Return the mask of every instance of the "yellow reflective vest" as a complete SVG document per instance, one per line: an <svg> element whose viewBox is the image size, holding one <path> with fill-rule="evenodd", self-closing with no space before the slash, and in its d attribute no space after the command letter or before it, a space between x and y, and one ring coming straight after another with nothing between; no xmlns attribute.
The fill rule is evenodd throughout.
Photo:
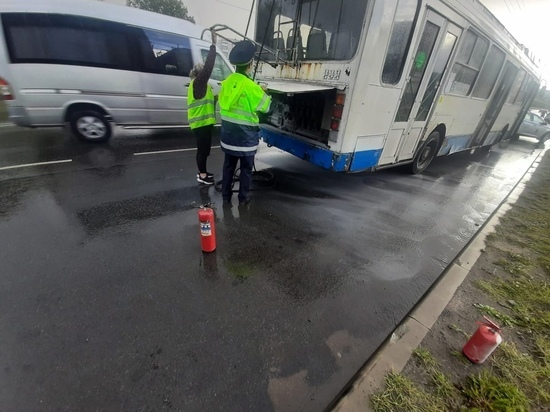
<svg viewBox="0 0 550 412"><path fill-rule="evenodd" d="M259 123L258 112L266 113L270 110L271 99L260 86L255 83L244 74L234 73L223 81L219 96L220 114L222 119L220 139L221 148L223 152L234 156L252 156L256 153L259 142Z"/></svg>
<svg viewBox="0 0 550 412"><path fill-rule="evenodd" d="M201 99L194 99L193 86L194 80L189 84L187 100L188 102L188 121L191 129L212 125L216 124L215 103L214 94L210 85L208 83L205 97Z"/></svg>
<svg viewBox="0 0 550 412"><path fill-rule="evenodd" d="M229 122L247 126L259 126L258 112L265 113L269 111L271 103L271 98L265 93L261 87L245 75L238 73L234 73L222 82L222 86L219 97L220 113L222 119Z"/></svg>

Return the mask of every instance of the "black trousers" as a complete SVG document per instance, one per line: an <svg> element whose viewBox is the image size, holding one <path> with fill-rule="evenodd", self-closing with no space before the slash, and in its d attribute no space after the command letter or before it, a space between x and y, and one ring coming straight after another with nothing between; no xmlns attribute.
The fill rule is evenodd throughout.
<svg viewBox="0 0 550 412"><path fill-rule="evenodd" d="M207 159L210 154L212 137L213 125L207 125L209 126L200 127L193 130L196 137L197 146L196 161L199 173L207 173Z"/></svg>
<svg viewBox="0 0 550 412"><path fill-rule="evenodd" d="M235 156L225 153L225 157L223 170L222 193L223 199L227 201L231 199L233 178L236 168L238 162L240 162L240 174L238 199L242 202L249 198L250 194L249 195L252 178L252 173L254 165L254 156Z"/></svg>

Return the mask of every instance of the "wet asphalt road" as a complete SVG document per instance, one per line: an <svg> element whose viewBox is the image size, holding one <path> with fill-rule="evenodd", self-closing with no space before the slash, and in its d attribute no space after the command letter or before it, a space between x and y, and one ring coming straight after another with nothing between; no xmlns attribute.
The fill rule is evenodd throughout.
<svg viewBox="0 0 550 412"><path fill-rule="evenodd" d="M534 141L525 139L505 150L496 149L484 158L461 155L437 160L423 175L413 176L396 169L370 174L340 175L325 171L274 149L263 148L257 158L258 169L270 169L277 179L276 189L257 191L250 206L224 208L218 191L196 185L194 151L134 155L143 152L193 148L194 140L188 132L128 132L104 146L77 144L57 129L37 131L0 128L0 399L1 411L161 411L320 411L327 407L507 195L539 153ZM208 255L200 252L196 205L212 202L217 212L218 251ZM210 158L211 171L220 176L223 155L215 148ZM61 160L67 163L16 168L11 166Z"/></svg>

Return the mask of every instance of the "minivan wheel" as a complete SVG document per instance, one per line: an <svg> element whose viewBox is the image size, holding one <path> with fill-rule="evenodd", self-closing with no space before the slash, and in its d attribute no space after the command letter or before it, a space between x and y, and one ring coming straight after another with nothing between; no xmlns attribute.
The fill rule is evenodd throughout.
<svg viewBox="0 0 550 412"><path fill-rule="evenodd" d="M439 141L440 137L439 132L433 132L428 138L418 151L415 156L413 162L411 166L411 172L414 174L419 174L423 172L430 164L437 154L437 152L439 145Z"/></svg>
<svg viewBox="0 0 550 412"><path fill-rule="evenodd" d="M539 143L543 144L547 141L550 140L550 133L546 133L546 134L542 136L539 140Z"/></svg>
<svg viewBox="0 0 550 412"><path fill-rule="evenodd" d="M77 138L83 141L90 142L99 143L108 141L110 139L112 132L111 124L107 121L104 115L96 111L90 110L80 111L74 113L71 118L70 122L73 133Z"/></svg>

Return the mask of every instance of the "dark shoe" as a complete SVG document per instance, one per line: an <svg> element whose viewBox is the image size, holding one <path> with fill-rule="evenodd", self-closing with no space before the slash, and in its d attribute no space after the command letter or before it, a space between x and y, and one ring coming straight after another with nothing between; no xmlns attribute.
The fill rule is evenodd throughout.
<svg viewBox="0 0 550 412"><path fill-rule="evenodd" d="M207 177L212 177L213 179L214 175L211 173L208 172L206 173ZM200 172L198 172L196 177L199 178L200 176Z"/></svg>
<svg viewBox="0 0 550 412"><path fill-rule="evenodd" d="M244 205L249 203L251 202L251 198L249 197L245 199L239 199L239 203L240 205Z"/></svg>
<svg viewBox="0 0 550 412"><path fill-rule="evenodd" d="M210 176L207 176L203 178L199 176L198 178L197 176L197 181L200 183L208 185L212 185L216 182L214 182L214 178Z"/></svg>

